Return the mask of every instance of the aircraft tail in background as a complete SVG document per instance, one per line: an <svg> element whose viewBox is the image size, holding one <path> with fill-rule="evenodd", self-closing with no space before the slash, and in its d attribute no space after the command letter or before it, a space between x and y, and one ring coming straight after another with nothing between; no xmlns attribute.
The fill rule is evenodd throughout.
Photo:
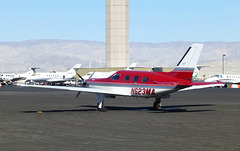
<svg viewBox="0 0 240 151"><path fill-rule="evenodd" d="M71 74L71 75L75 76L78 70L80 69L81 65L82 64L78 64L74 65L71 69L67 71L67 74Z"/></svg>

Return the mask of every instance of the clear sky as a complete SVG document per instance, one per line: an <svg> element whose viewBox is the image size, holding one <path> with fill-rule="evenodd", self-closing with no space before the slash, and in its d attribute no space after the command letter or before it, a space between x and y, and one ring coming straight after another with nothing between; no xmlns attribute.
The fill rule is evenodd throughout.
<svg viewBox="0 0 240 151"><path fill-rule="evenodd" d="M130 0L130 42L160 42L183 41L193 41L197 42L214 41L240 41L240 0ZM0 42L13 41L22 41L32 39L55 39L78 40L88 40L105 42L105 0L0 0Z"/></svg>

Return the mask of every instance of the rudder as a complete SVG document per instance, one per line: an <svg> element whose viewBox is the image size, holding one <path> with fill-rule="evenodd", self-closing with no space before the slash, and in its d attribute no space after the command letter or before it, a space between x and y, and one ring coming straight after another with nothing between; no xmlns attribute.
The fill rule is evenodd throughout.
<svg viewBox="0 0 240 151"><path fill-rule="evenodd" d="M203 46L203 44L192 44L177 65L171 73L170 71L170 75L174 77L186 80L190 80L191 81L194 70L197 65L197 63L199 59Z"/></svg>

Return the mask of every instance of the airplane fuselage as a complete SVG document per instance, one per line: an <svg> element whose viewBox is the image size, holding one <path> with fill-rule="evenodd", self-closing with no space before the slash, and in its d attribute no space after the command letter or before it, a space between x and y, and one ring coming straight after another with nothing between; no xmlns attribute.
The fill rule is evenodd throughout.
<svg viewBox="0 0 240 151"><path fill-rule="evenodd" d="M27 77L23 74L2 74L0 80L1 78L2 83L3 81L8 82L12 82L20 80L25 78Z"/></svg>
<svg viewBox="0 0 240 151"><path fill-rule="evenodd" d="M47 82L62 81L60 80L64 81L73 79L75 77L71 74L67 74L66 72L62 72L57 73L38 73L33 76L30 77L26 80L37 81L49 81Z"/></svg>
<svg viewBox="0 0 240 151"><path fill-rule="evenodd" d="M215 75L212 77L205 80L205 82L215 82L219 81L227 84L229 83L229 84L233 83L232 84L236 83L234 84L240 83L240 75L233 75L219 74L220 75Z"/></svg>
<svg viewBox="0 0 240 151"><path fill-rule="evenodd" d="M123 70L125 71L119 71L114 74L108 78L100 79L91 79L87 80L87 82L92 88L94 87L99 89L100 88L104 88L102 89L109 88L112 92L112 94L117 95L129 96L144 97L148 98L149 97L163 96L164 95L179 90L180 87L177 85L180 85L188 87L190 82L189 81L176 78L172 77L160 72L135 71L129 71Z"/></svg>

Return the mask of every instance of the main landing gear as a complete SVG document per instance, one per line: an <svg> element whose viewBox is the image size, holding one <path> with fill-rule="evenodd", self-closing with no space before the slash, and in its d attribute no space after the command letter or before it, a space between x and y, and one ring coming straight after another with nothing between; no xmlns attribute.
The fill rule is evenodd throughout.
<svg viewBox="0 0 240 151"><path fill-rule="evenodd" d="M106 111L107 110L104 105L104 98L107 97L103 94L96 94L98 101L97 106L97 110L100 111ZM161 102L161 97L157 97L156 96L155 101L153 104L153 108L156 110L161 110L162 109Z"/></svg>
<svg viewBox="0 0 240 151"><path fill-rule="evenodd" d="M156 110L161 110L162 109L161 104L161 97L157 97L156 96L155 101L153 104L153 108Z"/></svg>
<svg viewBox="0 0 240 151"><path fill-rule="evenodd" d="M103 94L96 94L98 99L97 108L98 111L106 111L106 109L104 105L104 99L105 95Z"/></svg>

